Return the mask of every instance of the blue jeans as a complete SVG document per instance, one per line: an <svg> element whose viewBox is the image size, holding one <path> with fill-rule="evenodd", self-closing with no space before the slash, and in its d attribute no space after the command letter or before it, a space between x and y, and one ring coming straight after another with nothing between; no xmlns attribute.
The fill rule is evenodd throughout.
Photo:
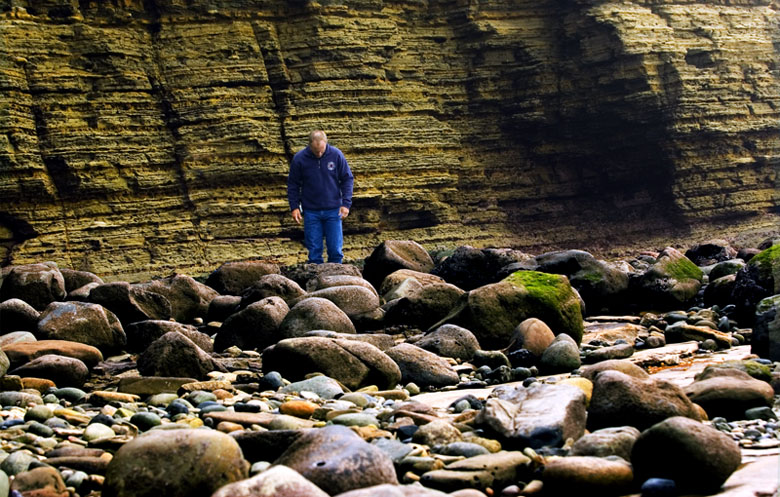
<svg viewBox="0 0 780 497"><path fill-rule="evenodd" d="M343 242L342 227L342 221L339 215L339 208L323 210L304 210L303 214L304 224L304 243L309 252L308 262L320 264L324 262L323 257L323 236L327 244L328 262L335 263L341 263L343 258L342 246Z"/></svg>

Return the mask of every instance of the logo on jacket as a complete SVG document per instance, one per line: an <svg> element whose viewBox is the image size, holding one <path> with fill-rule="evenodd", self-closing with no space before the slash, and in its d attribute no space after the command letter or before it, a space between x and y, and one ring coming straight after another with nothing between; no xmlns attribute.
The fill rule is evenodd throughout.
<svg viewBox="0 0 780 497"><path fill-rule="evenodd" d="M327 168L329 171L333 171L335 168L335 163L331 161L332 162L328 162L327 167Z"/></svg>

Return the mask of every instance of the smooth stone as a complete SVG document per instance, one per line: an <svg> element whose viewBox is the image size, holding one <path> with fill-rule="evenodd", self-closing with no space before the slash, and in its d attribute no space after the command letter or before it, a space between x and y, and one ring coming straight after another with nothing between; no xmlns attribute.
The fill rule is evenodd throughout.
<svg viewBox="0 0 780 497"><path fill-rule="evenodd" d="M329 494L325 492L294 470L282 465L276 465L248 479L228 484L218 490L211 497L237 497L241 496L250 497L329 497Z"/></svg>
<svg viewBox="0 0 780 497"><path fill-rule="evenodd" d="M159 426L162 422L159 416L153 413L149 412L140 412L133 415L130 419L130 423L138 427L142 431L147 431L155 426Z"/></svg>
<svg viewBox="0 0 780 497"><path fill-rule="evenodd" d="M180 397L174 393L159 393L151 396L147 399L146 403L151 406L161 407L165 407L175 400L176 400Z"/></svg>
<svg viewBox="0 0 780 497"><path fill-rule="evenodd" d="M451 463L442 469L436 469L427 472L422 475L421 481L425 486L448 492L454 492L464 488L474 488L485 491L489 488L502 488L520 481L528 481L533 473L532 460L521 452L513 451L502 451L496 453L480 455Z"/></svg>
<svg viewBox="0 0 780 497"><path fill-rule="evenodd" d="M353 426L380 426L380 423L376 417L370 414L358 413L345 413L347 414L342 414L335 417L330 420L331 423L336 425Z"/></svg>
<svg viewBox="0 0 780 497"><path fill-rule="evenodd" d="M768 421L776 420L779 418L772 409L773 408L767 406L758 407L752 408L746 410L744 415L745 419L752 420L758 419Z"/></svg>
<svg viewBox="0 0 780 497"><path fill-rule="evenodd" d="M4 471L0 470L0 497L8 497L10 490L10 481L8 475Z"/></svg>
<svg viewBox="0 0 780 497"><path fill-rule="evenodd" d="M266 427L271 430L297 430L311 428L314 426L314 422L309 420L287 415L279 414L281 415L274 415L273 417Z"/></svg>
<svg viewBox="0 0 780 497"><path fill-rule="evenodd" d="M573 371L581 366L579 347L574 339L568 335L560 333L544 351L540 359L539 366L540 370L546 374L553 374Z"/></svg>
<svg viewBox="0 0 780 497"><path fill-rule="evenodd" d="M462 433L451 423L444 419L438 419L423 425L414 433L412 438L414 442L430 446L439 445L445 445L454 442L462 441Z"/></svg>
<svg viewBox="0 0 780 497"><path fill-rule="evenodd" d="M72 387L57 388L53 393L57 396L57 398L66 400L74 404L78 403L86 398L87 394L84 390L78 388Z"/></svg>
<svg viewBox="0 0 780 497"><path fill-rule="evenodd" d="M438 453L445 455L456 456L462 456L468 458L491 453L484 446L471 442L464 442L454 442L446 444L438 450Z"/></svg>
<svg viewBox="0 0 780 497"><path fill-rule="evenodd" d="M40 395L22 392L8 391L10 392L0 392L0 406L26 406L30 404L43 404L43 401Z"/></svg>
<svg viewBox="0 0 780 497"><path fill-rule="evenodd" d="M408 343L402 343L387 350L386 354L397 364L401 374L401 382L406 383L413 382L418 385L423 386L441 387L459 384L459 377L450 364L443 358L433 353Z"/></svg>
<svg viewBox="0 0 780 497"><path fill-rule="evenodd" d="M35 405L35 406L28 408L25 414L24 421L36 421L42 423L44 422L53 416L53 412L51 408L45 405Z"/></svg>
<svg viewBox="0 0 780 497"><path fill-rule="evenodd" d="M659 478L650 478L643 483L641 487L641 497L678 497L678 492L674 480Z"/></svg>
<svg viewBox="0 0 780 497"><path fill-rule="evenodd" d="M0 463L0 469L7 475L11 477L15 476L28 470L31 464L35 463L39 460L28 452L22 450L18 450L13 452L4 459L2 463Z"/></svg>
<svg viewBox="0 0 780 497"><path fill-rule="evenodd" d="M334 495L351 490L386 483L397 484L395 469L391 459L378 448L365 442L352 430L344 426L330 425L320 429L308 431L299 437L275 462L289 467L297 471L307 479L329 494Z"/></svg>
<svg viewBox="0 0 780 497"><path fill-rule="evenodd" d="M109 427L103 424L99 423L95 423L87 426L84 432L83 439L89 442L94 442L100 440L116 437L116 433Z"/></svg>
<svg viewBox="0 0 780 497"><path fill-rule="evenodd" d="M507 350L514 351L522 349L527 349L535 358L540 358L546 348L555 340L555 335L551 329L541 320L537 318L528 318L521 322L515 329Z"/></svg>
<svg viewBox="0 0 780 497"><path fill-rule="evenodd" d="M313 402L302 400L293 400L284 403L278 407L280 413L307 419L312 416L319 406Z"/></svg>
<svg viewBox="0 0 780 497"><path fill-rule="evenodd" d="M475 424L500 441L505 447L520 448L560 447L570 438L576 440L584 434L587 415L585 394L580 388L569 385L552 385L535 382L526 387L522 386L503 386L497 387L475 419Z"/></svg>
<svg viewBox="0 0 780 497"><path fill-rule="evenodd" d="M41 423L36 421L32 421L28 426L28 432L37 435L41 437L50 437L54 435L54 430L51 428Z"/></svg>
<svg viewBox="0 0 780 497"><path fill-rule="evenodd" d="M339 400L351 402L359 407L365 407L371 402L370 398L366 394L353 392L342 395Z"/></svg>
<svg viewBox="0 0 780 497"><path fill-rule="evenodd" d="M29 362L21 366L14 369L11 373L16 374L23 377L27 376L51 380L62 386L72 386L79 387L84 385L89 376L89 368L81 360L69 357L51 354L47 354L36 358Z"/></svg>
<svg viewBox="0 0 780 497"><path fill-rule="evenodd" d="M630 464L620 458L612 459L587 456L570 456L547 460L542 477L545 492L549 492L553 495L623 495L630 492L633 482L633 472Z"/></svg>
<svg viewBox="0 0 780 497"><path fill-rule="evenodd" d="M724 417L730 420L741 419L746 410L756 407L771 407L774 402L774 390L767 382L755 379L746 373L737 369L725 369L712 369L706 376L702 376L683 389L686 395L694 402L702 407L710 417Z"/></svg>
<svg viewBox="0 0 780 497"><path fill-rule="evenodd" d="M734 471L739 467L742 457L739 445L727 435L698 421L678 416L666 419L645 430L638 438L632 450L631 460L638 482L652 477L667 478L675 481L681 492L700 493L715 493Z"/></svg>
<svg viewBox="0 0 780 497"><path fill-rule="evenodd" d="M370 443L380 449L392 459L396 464L414 450L414 446L410 444L404 443L396 439L382 438L377 438Z"/></svg>
<svg viewBox="0 0 780 497"><path fill-rule="evenodd" d="M11 484L11 490L16 491L24 495L31 496L51 497L58 496L68 496L66 486L59 471L53 467L38 467L28 471L16 474Z"/></svg>
<svg viewBox="0 0 780 497"><path fill-rule="evenodd" d="M298 393L306 391L315 392L321 399L332 399L344 393L343 389L337 381L329 377L320 375L304 380L292 383L284 387L281 391L283 393Z"/></svg>
<svg viewBox="0 0 780 497"><path fill-rule="evenodd" d="M6 353L14 366L25 364L41 356L50 354L68 357L80 360L89 368L92 368L105 358L102 354L99 349L90 345L64 340L39 340L34 342L20 342L8 345L3 347L4 352Z"/></svg>
<svg viewBox="0 0 780 497"><path fill-rule="evenodd" d="M141 395L153 395L167 393L176 393L182 385L196 382L195 378L171 377L124 377L120 379L118 390L120 392Z"/></svg>
<svg viewBox="0 0 780 497"><path fill-rule="evenodd" d="M116 453L108 467L102 493L103 497L159 497L163 488L167 497L209 497L218 489L228 484L245 479L248 475L249 463L244 459L238 443L230 436L214 430L185 428L169 430L152 430L123 445Z"/></svg>
<svg viewBox="0 0 780 497"><path fill-rule="evenodd" d="M627 461L630 461L633 446L640 434L639 430L631 426L606 428L586 434L577 440L571 448L570 454L574 456L585 456L606 457L614 455L622 458Z"/></svg>
<svg viewBox="0 0 780 497"><path fill-rule="evenodd" d="M280 373L276 371L271 371L264 374L262 378L258 382L259 389L262 391L267 390L276 391L280 388L284 386L284 381Z"/></svg>

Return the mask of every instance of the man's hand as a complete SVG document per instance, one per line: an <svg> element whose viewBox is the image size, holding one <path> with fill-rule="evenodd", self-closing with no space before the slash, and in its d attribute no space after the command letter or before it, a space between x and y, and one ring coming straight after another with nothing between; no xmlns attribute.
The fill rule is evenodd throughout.
<svg viewBox="0 0 780 497"><path fill-rule="evenodd" d="M346 206L341 206L339 210L339 215L340 219L344 219L348 216L349 212L349 208L345 207Z"/></svg>
<svg viewBox="0 0 780 497"><path fill-rule="evenodd" d="M296 223L301 224L302 218L302 217L300 209L294 209L291 213L293 219Z"/></svg>

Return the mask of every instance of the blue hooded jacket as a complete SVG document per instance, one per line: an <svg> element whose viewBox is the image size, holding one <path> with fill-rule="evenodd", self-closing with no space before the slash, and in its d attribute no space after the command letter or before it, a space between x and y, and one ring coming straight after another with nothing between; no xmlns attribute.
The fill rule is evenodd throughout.
<svg viewBox="0 0 780 497"><path fill-rule="evenodd" d="M289 205L291 211L299 208L315 210L323 210L339 208L343 206L351 209L353 188L353 175L342 152L337 148L326 144L326 150L319 159L313 154L308 146L296 153L291 163L287 183L287 190Z"/></svg>

